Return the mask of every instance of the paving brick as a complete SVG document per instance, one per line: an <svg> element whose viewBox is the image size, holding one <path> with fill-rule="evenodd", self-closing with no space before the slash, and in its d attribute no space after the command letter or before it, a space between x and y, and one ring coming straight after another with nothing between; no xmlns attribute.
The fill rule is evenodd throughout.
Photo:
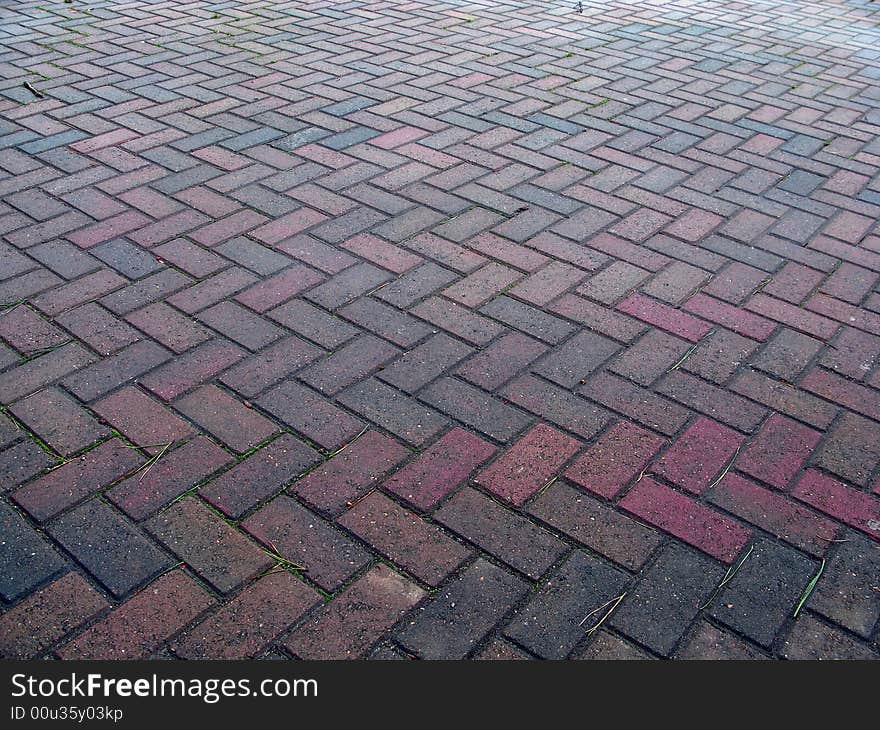
<svg viewBox="0 0 880 730"><path fill-rule="evenodd" d="M421 344L405 353L377 373L377 377L410 394L414 393L426 384L437 378L473 351L470 347L442 333L437 333Z"/></svg>
<svg viewBox="0 0 880 730"><path fill-rule="evenodd" d="M0 655L5 659L31 659L39 656L73 630L87 622L109 606L106 600L77 573L68 573L30 596L0 617Z"/></svg>
<svg viewBox="0 0 880 730"><path fill-rule="evenodd" d="M625 296L650 276L648 272L622 261L616 261L591 278L577 289L577 293L610 306Z"/></svg>
<svg viewBox="0 0 880 730"><path fill-rule="evenodd" d="M146 660L167 640L209 608L215 603L208 592L182 571L176 570L162 576L57 652L65 660Z"/></svg>
<svg viewBox="0 0 880 730"><path fill-rule="evenodd" d="M530 273L534 273L548 263L548 257L526 247L501 238L491 233L482 233L465 242L468 248L495 259L515 268ZM459 193L464 194L460 189Z"/></svg>
<svg viewBox="0 0 880 730"><path fill-rule="evenodd" d="M608 309L582 298L571 295L566 295L557 300L549 307L552 312L566 318L585 325L609 337L625 342L630 342L636 339L646 329L645 325L636 320Z"/></svg>
<svg viewBox="0 0 880 730"><path fill-rule="evenodd" d="M679 431L688 419L689 415L688 411L671 401L660 397L651 391L639 387L610 373L604 372L586 378L586 384L577 389L579 393L611 409L619 412L669 436Z"/></svg>
<svg viewBox="0 0 880 730"><path fill-rule="evenodd" d="M0 483L4 492L19 486L54 464L54 459L34 441L26 440L14 445L0 453Z"/></svg>
<svg viewBox="0 0 880 730"><path fill-rule="evenodd" d="M592 661L601 660L611 661L630 660L649 660L655 658L621 638L606 631L599 630L584 650L576 653L572 658L580 660Z"/></svg>
<svg viewBox="0 0 880 730"><path fill-rule="evenodd" d="M801 387L823 398L838 403L875 420L880 420L880 395L874 391L853 383L831 372L815 369L806 375L801 382Z"/></svg>
<svg viewBox="0 0 880 730"><path fill-rule="evenodd" d="M358 333L357 328L306 303L297 299L268 312L268 316L300 335L326 348L336 348L353 337Z"/></svg>
<svg viewBox="0 0 880 730"><path fill-rule="evenodd" d="M649 386L660 377L681 362L690 349L687 343L660 330L652 329L622 353L613 359L607 368L611 371L643 386Z"/></svg>
<svg viewBox="0 0 880 730"><path fill-rule="evenodd" d="M168 361L172 355L161 346L149 341L138 341L112 355L64 379L61 384L83 402L93 401L121 385L138 379L146 373Z"/></svg>
<svg viewBox="0 0 880 730"><path fill-rule="evenodd" d="M240 292L258 281L257 277L251 273L239 267L231 267L215 274L167 298L167 303L189 314L193 314L214 304Z"/></svg>
<svg viewBox="0 0 880 730"><path fill-rule="evenodd" d="M728 473L711 492L708 500L721 508L802 550L821 557L833 543L838 531L837 525L788 499L736 474Z"/></svg>
<svg viewBox="0 0 880 730"><path fill-rule="evenodd" d="M665 232L689 242L697 242L712 231L716 227L723 222L723 218L707 211L696 209L692 209L666 227Z"/></svg>
<svg viewBox="0 0 880 730"><path fill-rule="evenodd" d="M460 338L471 345L484 346L505 330L502 326L453 302L436 297L432 297L411 308L411 313Z"/></svg>
<svg viewBox="0 0 880 730"><path fill-rule="evenodd" d="M195 434L195 429L169 409L156 401L135 386L128 386L98 401L93 407L95 412L134 443L144 447L152 454L156 454L167 444L173 444Z"/></svg>
<svg viewBox="0 0 880 730"><path fill-rule="evenodd" d="M501 506L475 490L466 488L457 494L434 514L436 520L482 549L533 579L539 579L568 549L564 543L528 520Z"/></svg>
<svg viewBox="0 0 880 730"><path fill-rule="evenodd" d="M849 481L862 486L867 485L872 471L880 460L880 439L873 424L867 419L852 413L844 413L836 423L832 432L828 434L814 457L815 465L839 475Z"/></svg>
<svg viewBox="0 0 880 730"><path fill-rule="evenodd" d="M681 487L694 494L700 494L708 488L724 467L728 465L743 443L743 438L730 429L705 418L699 418L651 468L652 473L662 476L674 484Z"/></svg>
<svg viewBox="0 0 880 730"><path fill-rule="evenodd" d="M24 436L24 431L10 418L5 415L0 415L0 448L5 448Z"/></svg>
<svg viewBox="0 0 880 730"><path fill-rule="evenodd" d="M272 422L255 412L214 385L207 385L186 396L175 403L175 408L234 450L241 454L263 442L279 430Z"/></svg>
<svg viewBox="0 0 880 730"><path fill-rule="evenodd" d="M376 489L431 521L472 496L488 505L445 533L512 575L537 578L547 552L525 553L532 530L564 531L562 539L666 588L654 562L659 551L693 546L735 562L744 534L704 535L713 519L802 552L805 560L832 559L856 532L874 542L880 487L880 260L877 116L862 11L843 3L817 9L797 0L754 21L736 8L692 7L680 0L633 15L600 3L586 9L597 43L613 39L611 56L585 51L597 73L576 80L578 58L560 53L554 11L539 4L429 9L416 4L374 5L357 23L325 8L273 6L268 22L263 0L236 9L249 51L203 31L203 1L174 9L172 47L140 46L133 66L123 7L110 4L79 29L88 52L70 57L50 37L55 26L25 11L14 30L51 92L41 100L12 83L0 113L0 403L0 491L37 531L94 497L134 531L181 497L206 501L235 522L292 492L313 526L348 534L325 522ZM176 637L204 615L176 623L171 613L147 614L129 652L153 659L220 655L277 659L299 654L285 642L303 619L338 627L328 654L405 659L425 655L531 659L535 652L500 635L522 599L496 600L481 613L447 613L440 597L424 604L465 626L445 649L449 623L424 623L414 649L398 641L406 631L378 598L371 618L332 617L352 584L362 587L379 551L364 545L363 562L327 589L339 593L326 609L238 631L236 621L261 622L264 600L208 609L218 646ZM880 649L876 635L808 606L797 620L786 618L765 650L710 617L671 627L669 650L605 624L569 651L576 658L855 656ZM470 480L494 461L500 465L535 426L584 445L579 465L588 481L526 487L513 508ZM621 419L657 444L603 459L602 447ZM280 41L298 55L295 75L283 59L261 76L244 56ZM626 502L644 496L664 514L663 534L626 517ZM20 605L59 573L35 571L9 605ZM461 33L491 27L492 56L461 43ZM42 650L63 656L66 636L50 636ZM345 454L368 436L373 445L350 465ZM781 62L782 56L813 58L807 65ZM251 596L253 577L233 588ZM644 620L682 616L670 608ZM546 504L541 516L521 507Z"/></svg>
<svg viewBox="0 0 880 730"><path fill-rule="evenodd" d="M693 634L681 647L676 653L676 658L688 660L730 660L739 661L768 659L766 657L737 636L722 630L707 622L701 621Z"/></svg>
<svg viewBox="0 0 880 730"><path fill-rule="evenodd" d="M99 303L116 315L125 315L170 295L176 300L179 296L182 300L185 293L179 290L192 284L191 279L172 269L165 268L119 289L100 298Z"/></svg>
<svg viewBox="0 0 880 730"><path fill-rule="evenodd" d="M414 513L408 511L380 493L374 492L359 501L339 518L339 524L352 532L408 572L429 585L437 586L470 556L469 550Z"/></svg>
<svg viewBox="0 0 880 730"><path fill-rule="evenodd" d="M285 647L295 655L304 659L361 659L375 642L426 595L423 590L381 563L360 578L330 604L291 634L285 642Z"/></svg>
<svg viewBox="0 0 880 730"><path fill-rule="evenodd" d="M842 631L826 625L811 616L804 614L795 623L781 649L782 657L791 660L821 660L826 659L845 660L877 660L879 655L865 644L854 640Z"/></svg>
<svg viewBox="0 0 880 730"><path fill-rule="evenodd" d="M375 300L366 298L362 298L338 310L340 315L360 326L386 339L395 345L408 348L412 347L432 333L431 328L409 315Z"/></svg>
<svg viewBox="0 0 880 730"><path fill-rule="evenodd" d="M540 361L537 365L533 366L532 371L566 388L571 388L584 383L587 376L599 367L619 349L615 343L608 339L592 332L585 331L577 334Z"/></svg>
<svg viewBox="0 0 880 730"><path fill-rule="evenodd" d="M666 656L670 655L704 604L711 596L717 583L724 578L724 571L718 564L695 551L678 544L674 544L667 547L631 590L609 619L609 625L657 653Z"/></svg>
<svg viewBox="0 0 880 730"><path fill-rule="evenodd" d="M752 531L661 484L646 476L635 485L619 503L621 507L638 518L669 533L724 563L731 563L748 542Z"/></svg>
<svg viewBox="0 0 880 730"><path fill-rule="evenodd" d="M770 283L766 272L751 266L735 261L716 274L704 289L707 294L734 305L740 305L758 290Z"/></svg>
<svg viewBox="0 0 880 730"><path fill-rule="evenodd" d="M556 482L538 496L528 509L531 514L577 541L630 570L638 570L647 560L661 542L661 536L649 528L632 520L562 482Z"/></svg>
<svg viewBox="0 0 880 730"><path fill-rule="evenodd" d="M302 567L303 574L327 591L335 591L370 562L370 556L358 543L288 497L284 496L271 501L242 522L242 527L275 554Z"/></svg>
<svg viewBox="0 0 880 730"><path fill-rule="evenodd" d="M149 248L177 237L204 224L209 220L205 215L193 210L185 210L146 226L140 227L128 235L137 244ZM113 234L107 237L115 237L120 234L114 229Z"/></svg>
<svg viewBox="0 0 880 730"><path fill-rule="evenodd" d="M675 371L662 380L657 388L660 392L681 403L702 413L711 418L746 432L754 432L766 414L765 409L723 389L711 385L680 371Z"/></svg>
<svg viewBox="0 0 880 730"><path fill-rule="evenodd" d="M846 211L841 213L823 229L824 233L850 243L857 244L874 223L871 219Z"/></svg>
<svg viewBox="0 0 880 730"><path fill-rule="evenodd" d="M600 610L598 616L590 616L592 611L615 599L624 591L628 578L626 574L604 562L577 550L539 589L525 606L521 608L503 633L544 659L564 659L604 615Z"/></svg>
<svg viewBox="0 0 880 730"><path fill-rule="evenodd" d="M122 239L115 239L104 243L91 249L90 253L124 276L129 279L139 279L161 270L163 266L154 255Z"/></svg>
<svg viewBox="0 0 880 730"><path fill-rule="evenodd" d="M518 301L507 296L500 296L493 299L481 308L480 312L501 322L512 328L517 329L544 342L555 345L563 340L574 331L574 327L563 320L539 309Z"/></svg>
<svg viewBox="0 0 880 730"><path fill-rule="evenodd" d="M163 303L155 303L126 316L126 320L148 336L156 340L165 347L178 354L183 352L211 338L212 334L207 328Z"/></svg>
<svg viewBox="0 0 880 730"><path fill-rule="evenodd" d="M219 379L225 385L246 398L253 398L270 386L301 369L318 358L323 353L321 349L294 336L281 340L256 355L251 356L223 373Z"/></svg>
<svg viewBox="0 0 880 730"><path fill-rule="evenodd" d="M0 373L0 402L8 404L28 395L57 380L94 362L95 358L77 343L70 343Z"/></svg>
<svg viewBox="0 0 880 730"><path fill-rule="evenodd" d="M767 421L745 450L736 460L736 468L779 489L784 489L795 475L818 444L821 436L818 432L800 425L778 414L774 414Z"/></svg>
<svg viewBox="0 0 880 730"><path fill-rule="evenodd" d="M406 458L407 450L397 442L374 431L367 431L350 445L334 455L320 467L314 470L291 487L292 491L301 496L306 502L323 511L337 513L349 503L353 503L371 491L385 474Z"/></svg>
<svg viewBox="0 0 880 730"><path fill-rule="evenodd" d="M880 603L877 602L873 582L880 559L880 546L854 532L847 532L844 537L847 541L833 547L833 552L824 568L822 576L810 596L806 604L809 608L866 639L870 636L880 617Z"/></svg>
<svg viewBox="0 0 880 730"><path fill-rule="evenodd" d="M466 307L475 307L484 303L499 293L507 289L521 278L520 274L516 271L500 264L492 262L443 290L444 296Z"/></svg>
<svg viewBox="0 0 880 730"><path fill-rule="evenodd" d="M3 536L0 540L3 549L0 555L0 595L6 601L11 602L31 592L65 567L66 563L41 534L29 525L25 519L9 506L0 503L0 530Z"/></svg>
<svg viewBox="0 0 880 730"><path fill-rule="evenodd" d="M510 383L503 391L504 397L513 403L577 435L588 439L597 434L609 421L609 416L601 409L557 386L526 374Z"/></svg>
<svg viewBox="0 0 880 730"><path fill-rule="evenodd" d="M607 431L574 462L564 473L564 477L577 485L606 499L611 499L618 495L631 481L638 477L653 457L664 445L663 439L627 421L620 421Z"/></svg>
<svg viewBox="0 0 880 730"><path fill-rule="evenodd" d="M6 279L0 286L0 302L7 305L19 303L32 295L46 290L61 283L61 279L45 269L37 269L16 277Z"/></svg>
<svg viewBox="0 0 880 730"><path fill-rule="evenodd" d="M501 337L488 347L457 368L455 372L466 380L487 390L495 390L530 363L542 355L547 349L544 345L520 333L511 333Z"/></svg>
<svg viewBox="0 0 880 730"><path fill-rule="evenodd" d="M763 294L758 294L750 299L747 305L748 309L758 314L786 325L791 328L821 340L826 341L832 337L840 325L829 319Z"/></svg>
<svg viewBox="0 0 880 730"><path fill-rule="evenodd" d="M63 456L69 456L110 435L110 430L98 423L94 417L71 398L57 388L47 388L17 402L9 411L57 452Z"/></svg>
<svg viewBox="0 0 880 730"><path fill-rule="evenodd" d="M697 294L689 299L685 305L685 309L690 312L744 336L761 341L768 339L775 330L777 325L770 321L754 315L739 308L701 294Z"/></svg>
<svg viewBox="0 0 880 730"><path fill-rule="evenodd" d="M475 660L490 661L500 661L523 660L531 659L531 657L521 650L509 643L501 639L495 639L480 652L473 657Z"/></svg>
<svg viewBox="0 0 880 730"><path fill-rule="evenodd" d="M476 436L460 428L454 428L407 465L397 471L383 483L382 489L396 495L422 511L429 511L470 477L479 466L487 461L496 451L495 447Z"/></svg>
<svg viewBox="0 0 880 730"><path fill-rule="evenodd" d="M20 361L19 355L11 348L0 343L0 368L5 368Z"/></svg>
<svg viewBox="0 0 880 730"><path fill-rule="evenodd" d="M513 287L510 291L511 295L528 303L539 306L543 306L574 287L584 279L586 273L576 268L562 262L553 261L539 271L531 275L522 282Z"/></svg>
<svg viewBox="0 0 880 730"><path fill-rule="evenodd" d="M369 264L362 263L344 270L323 284L310 290L305 295L307 299L327 309L335 309L380 286L391 278L388 273Z"/></svg>
<svg viewBox="0 0 880 730"><path fill-rule="evenodd" d="M245 351L229 342L221 339L209 341L174 359L144 376L139 378L139 383L165 402L170 402L245 357Z"/></svg>
<svg viewBox="0 0 880 730"><path fill-rule="evenodd" d="M189 237L194 241L202 245L213 247L220 243L228 241L238 235L243 234L259 226L267 221L266 217L249 210L243 210L221 219L217 220L189 233Z"/></svg>
<svg viewBox="0 0 880 730"><path fill-rule="evenodd" d="M449 423L444 417L432 409L373 378L370 378L349 388L338 396L338 401L348 408L382 427L409 444L416 446L421 446L433 439Z"/></svg>
<svg viewBox="0 0 880 730"><path fill-rule="evenodd" d="M795 305L800 304L807 296L823 280L823 275L819 272L794 262L787 262L778 272L774 274L771 281L761 289L764 293Z"/></svg>
<svg viewBox="0 0 880 730"><path fill-rule="evenodd" d="M338 249L323 243L307 235L298 235L274 244L276 249L305 263L323 272L334 274L355 263L357 259Z"/></svg>
<svg viewBox="0 0 880 730"><path fill-rule="evenodd" d="M348 386L363 379L385 363L393 359L400 351L395 347L377 337L367 334L362 334L325 358L318 361L299 375L300 379L322 393L333 396Z"/></svg>
<svg viewBox="0 0 880 730"><path fill-rule="evenodd" d="M844 261L825 281L820 288L821 292L853 304L858 304L868 292L872 291L878 280L878 274Z"/></svg>
<svg viewBox="0 0 880 730"><path fill-rule="evenodd" d="M792 491L792 496L841 522L861 531L877 541L880 530L880 500L866 493L847 486L815 470L808 470L801 478Z"/></svg>
<svg viewBox="0 0 880 730"><path fill-rule="evenodd" d="M214 513L196 498L190 497L175 503L145 523L145 529L198 575L222 594L228 594L252 578L256 577L274 565L275 561L254 543Z"/></svg>
<svg viewBox="0 0 880 730"><path fill-rule="evenodd" d="M260 407L307 438L326 450L338 449L361 432L363 425L361 421L346 412L339 409L313 391L292 381L285 381L265 393L257 402Z"/></svg>
<svg viewBox="0 0 880 730"><path fill-rule="evenodd" d="M856 380L864 380L870 371L880 355L880 339L869 334L849 327L842 329L833 345L827 348L820 360L822 365L838 373Z"/></svg>
<svg viewBox="0 0 880 730"><path fill-rule="evenodd" d="M88 303L55 317L55 320L101 355L107 356L140 339L141 335L137 330L96 303Z"/></svg>
<svg viewBox="0 0 880 730"><path fill-rule="evenodd" d="M794 611L807 585L818 570L818 565L812 560L790 548L759 539L755 544L753 551L737 572L725 585L708 609L710 615L739 633L765 647L769 646L782 625Z"/></svg>
<svg viewBox="0 0 880 730"><path fill-rule="evenodd" d="M813 358L822 348L822 343L810 337L786 328L781 328L768 344L751 362L753 366L778 378L794 383Z"/></svg>
<svg viewBox="0 0 880 730"><path fill-rule="evenodd" d="M112 508L96 499L86 502L55 520L47 528L48 533L83 565L88 571L116 597L120 598L151 578L174 565L171 556L151 541Z"/></svg>
<svg viewBox="0 0 880 730"><path fill-rule="evenodd" d="M350 239L341 246L376 265L398 274L402 274L423 262L422 258L395 245L368 234L363 234Z"/></svg>
<svg viewBox="0 0 880 730"><path fill-rule="evenodd" d="M166 452L147 469L139 470L106 492L107 498L133 519L137 521L144 519L206 479L212 474L232 463L233 457L226 451L205 437L198 437L175 449Z"/></svg>
<svg viewBox="0 0 880 730"><path fill-rule="evenodd" d="M408 308L420 300L436 292L455 280L458 275L432 262L428 262L409 271L375 292L375 297L394 306L402 308Z"/></svg>
<svg viewBox="0 0 880 730"><path fill-rule="evenodd" d="M257 312L262 314L325 280L324 276L305 266L296 265L286 269L274 276L269 277L235 295L235 301Z"/></svg>
<svg viewBox="0 0 880 730"><path fill-rule="evenodd" d="M32 299L33 305L48 317L54 317L69 309L81 304L95 300L127 283L126 279L107 269L103 269L42 294Z"/></svg>
<svg viewBox="0 0 880 730"><path fill-rule="evenodd" d="M516 506L520 506L542 488L561 470L564 465L581 447L581 443L542 423L533 428L490 465L476 476L475 482L500 498Z"/></svg>
<svg viewBox="0 0 880 730"><path fill-rule="evenodd" d="M0 337L20 352L24 354L34 353L63 344L70 340L66 334L48 321L44 319L28 306L16 306L7 310L0 317Z"/></svg>
<svg viewBox="0 0 880 730"><path fill-rule="evenodd" d="M458 578L415 613L398 634L399 641L408 650L426 659L464 659L528 591L528 583L480 558Z"/></svg>
<svg viewBox="0 0 880 730"><path fill-rule="evenodd" d="M377 645L375 649L366 657L367 660L380 661L409 661L414 658L395 645L391 642L386 640Z"/></svg>
<svg viewBox="0 0 880 730"><path fill-rule="evenodd" d="M319 454L293 437L284 434L200 489L199 495L231 518L239 518L251 508L279 492L289 483L321 461Z"/></svg>
<svg viewBox="0 0 880 730"><path fill-rule="evenodd" d="M111 439L92 450L65 463L41 478L16 491L13 495L14 501L27 511L35 520L41 523L135 470L145 461L135 450L127 448L116 439Z"/></svg>
<svg viewBox="0 0 880 730"><path fill-rule="evenodd" d="M251 585L220 610L173 641L171 647L176 655L188 659L244 659L254 657L310 609L320 603L320 595L290 573L282 571L268 575Z"/></svg>
<svg viewBox="0 0 880 730"><path fill-rule="evenodd" d="M688 263L678 261L674 261L654 276L645 286L640 288L643 293L672 305L679 305L704 283L709 276L707 272Z"/></svg>
<svg viewBox="0 0 880 730"><path fill-rule="evenodd" d="M746 370L736 377L730 385L730 389L735 392L817 428L826 429L832 422L839 411L838 407L791 385L773 379L753 371ZM738 426L743 430L752 431L751 421Z"/></svg>
<svg viewBox="0 0 880 730"><path fill-rule="evenodd" d="M280 328L263 318L232 302L224 301L199 313L196 318L221 334L253 352L259 350L280 338L283 332Z"/></svg>
<svg viewBox="0 0 880 730"><path fill-rule="evenodd" d="M450 378L443 378L436 381L422 392L421 399L443 412L488 436L502 442L507 442L521 432L532 421L525 414L507 405L501 400L488 395L473 387Z"/></svg>
<svg viewBox="0 0 880 730"><path fill-rule="evenodd" d="M712 328L709 324L681 311L664 304L648 298L640 294L635 294L617 305L617 309L651 325L692 342L697 342L708 334Z"/></svg>

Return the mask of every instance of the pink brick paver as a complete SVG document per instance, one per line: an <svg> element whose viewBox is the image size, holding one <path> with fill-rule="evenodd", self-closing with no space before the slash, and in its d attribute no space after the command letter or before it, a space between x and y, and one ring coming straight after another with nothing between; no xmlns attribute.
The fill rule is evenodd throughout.
<svg viewBox="0 0 880 730"><path fill-rule="evenodd" d="M78 0L45 8L30 0L8 0L0 9L4 80L0 115L0 658L798 658L880 658L880 61L880 7L871 2L787 3L605 0L308 3L247 0L238 3ZM597 633L577 623L589 609L624 594ZM822 574L796 620L791 614L821 565Z"/></svg>

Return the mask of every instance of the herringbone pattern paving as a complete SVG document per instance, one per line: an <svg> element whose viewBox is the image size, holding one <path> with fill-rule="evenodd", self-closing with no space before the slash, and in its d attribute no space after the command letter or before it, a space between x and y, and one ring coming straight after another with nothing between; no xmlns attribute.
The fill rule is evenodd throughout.
<svg viewBox="0 0 880 730"><path fill-rule="evenodd" d="M7 657L596 658L619 657L877 658L880 609L880 138L880 7L875 1L403 2L45 2L0 5L0 484L0 654Z"/></svg>

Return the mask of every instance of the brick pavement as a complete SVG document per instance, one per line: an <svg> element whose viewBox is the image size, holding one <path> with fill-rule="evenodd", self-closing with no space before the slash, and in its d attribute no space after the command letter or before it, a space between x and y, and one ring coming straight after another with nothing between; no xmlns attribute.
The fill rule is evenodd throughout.
<svg viewBox="0 0 880 730"><path fill-rule="evenodd" d="M0 12L0 478L0 653L6 657L737 658L877 658L880 650L880 138L880 6L870 1L708 2L526 2L73 2L4 2Z"/></svg>

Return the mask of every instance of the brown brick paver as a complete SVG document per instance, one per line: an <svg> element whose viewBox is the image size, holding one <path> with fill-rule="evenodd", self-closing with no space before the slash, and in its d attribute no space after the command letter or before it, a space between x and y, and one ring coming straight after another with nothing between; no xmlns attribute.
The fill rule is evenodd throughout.
<svg viewBox="0 0 880 730"><path fill-rule="evenodd" d="M0 656L12 658L581 658L879 658L880 635L880 7L866 0L768 2L448 0L444 2L206 2L78 0L70 4L13 0L0 6L0 519ZM820 567L823 574L795 618L795 609Z"/></svg>

